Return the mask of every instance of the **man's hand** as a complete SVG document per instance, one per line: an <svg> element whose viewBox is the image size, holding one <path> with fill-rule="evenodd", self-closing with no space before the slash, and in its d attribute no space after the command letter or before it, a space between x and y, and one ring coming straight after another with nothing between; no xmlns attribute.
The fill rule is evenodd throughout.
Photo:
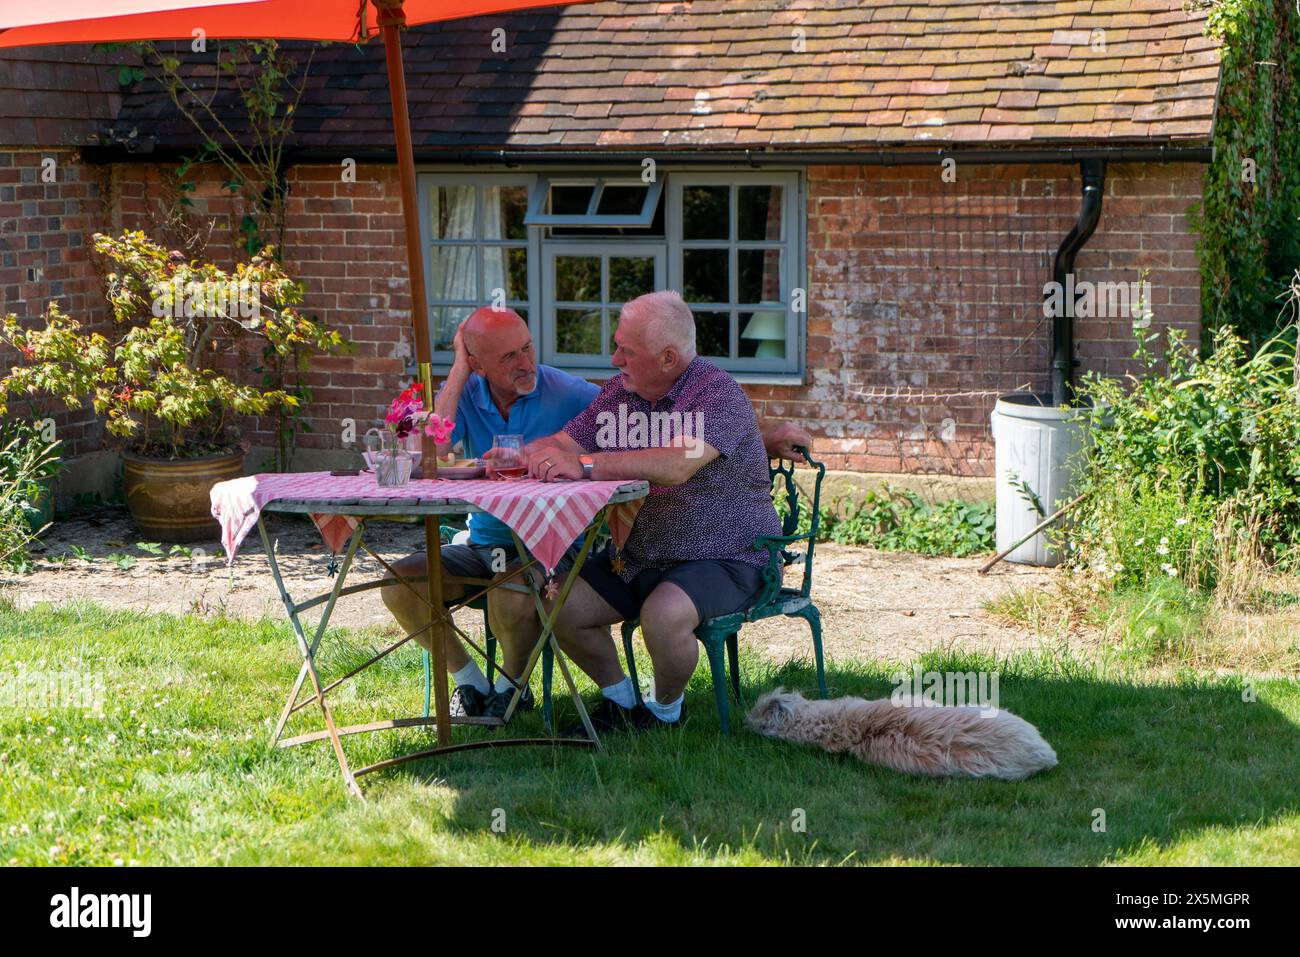
<svg viewBox="0 0 1300 957"><path fill-rule="evenodd" d="M583 468L578 455L553 446L538 448L528 453L527 458L530 477L546 481L575 480L582 478Z"/></svg>
<svg viewBox="0 0 1300 957"><path fill-rule="evenodd" d="M464 340L464 322L458 327L453 340L453 348L454 354L453 369L458 367L462 369L467 373L470 371L468 350Z"/></svg>
<svg viewBox="0 0 1300 957"><path fill-rule="evenodd" d="M801 461L803 456L795 450L796 445L811 450L812 438L805 430L792 422L782 421L764 429L763 434L764 444L769 457Z"/></svg>

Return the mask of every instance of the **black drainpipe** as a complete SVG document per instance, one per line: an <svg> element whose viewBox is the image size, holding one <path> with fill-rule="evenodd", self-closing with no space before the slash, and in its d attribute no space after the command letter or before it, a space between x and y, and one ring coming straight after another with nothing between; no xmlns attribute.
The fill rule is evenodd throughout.
<svg viewBox="0 0 1300 957"><path fill-rule="evenodd" d="M1085 159L1080 162L1082 178L1082 202L1077 222L1058 248L1054 261L1053 278L1060 293L1062 306L1053 318L1050 376L1053 406L1073 404L1074 357L1073 328L1075 309L1074 295L1066 299L1067 278L1074 273L1075 256L1094 232L1101 214L1105 175L1105 161L1101 159Z"/></svg>

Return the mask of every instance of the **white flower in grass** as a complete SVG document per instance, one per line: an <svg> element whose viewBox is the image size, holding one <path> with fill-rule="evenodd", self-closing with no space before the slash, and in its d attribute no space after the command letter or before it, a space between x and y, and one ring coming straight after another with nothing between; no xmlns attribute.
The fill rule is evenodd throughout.
<svg viewBox="0 0 1300 957"><path fill-rule="evenodd" d="M1139 538L1133 543L1135 547L1139 547L1143 545L1145 541L1145 538Z"/></svg>
<svg viewBox="0 0 1300 957"><path fill-rule="evenodd" d="M117 737L115 733L110 733L107 737L107 743L111 745L116 743Z"/></svg>
<svg viewBox="0 0 1300 957"><path fill-rule="evenodd" d="M1177 569L1172 565L1168 563L1163 563L1160 568L1169 576L1172 577L1177 577Z"/></svg>
<svg viewBox="0 0 1300 957"><path fill-rule="evenodd" d="M1189 523L1190 519L1186 517L1181 517L1176 520L1176 526L1181 526L1185 525Z"/></svg>
<svg viewBox="0 0 1300 957"><path fill-rule="evenodd" d="M1167 537L1162 537L1160 543L1156 549L1157 554L1161 555L1165 555L1169 554L1168 541Z"/></svg>
<svg viewBox="0 0 1300 957"><path fill-rule="evenodd" d="M120 867L124 866L124 862L122 858L115 858L113 861L113 867Z"/></svg>

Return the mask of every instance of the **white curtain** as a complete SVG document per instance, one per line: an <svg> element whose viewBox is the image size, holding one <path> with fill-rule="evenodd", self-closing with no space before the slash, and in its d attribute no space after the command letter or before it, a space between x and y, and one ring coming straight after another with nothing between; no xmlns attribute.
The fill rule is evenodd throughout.
<svg viewBox="0 0 1300 957"><path fill-rule="evenodd" d="M479 298L474 227L476 186L434 186L431 195L431 219L436 239L466 239L469 245L435 245L431 252L430 300L435 301L459 300L477 303ZM465 309L433 307L434 321L432 332L433 342L449 346Z"/></svg>

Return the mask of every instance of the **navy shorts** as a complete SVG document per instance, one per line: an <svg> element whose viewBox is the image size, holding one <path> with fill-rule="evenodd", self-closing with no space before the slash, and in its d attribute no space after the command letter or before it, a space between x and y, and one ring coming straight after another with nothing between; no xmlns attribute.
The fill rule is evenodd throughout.
<svg viewBox="0 0 1300 957"><path fill-rule="evenodd" d="M756 602L764 586L763 567L732 560L704 560L684 562L661 568L643 569L628 583L613 571L609 552L590 556L579 575L612 607L626 620L638 618L643 604L654 589L663 582L672 582L690 597L702 622L714 618L747 610Z"/></svg>

